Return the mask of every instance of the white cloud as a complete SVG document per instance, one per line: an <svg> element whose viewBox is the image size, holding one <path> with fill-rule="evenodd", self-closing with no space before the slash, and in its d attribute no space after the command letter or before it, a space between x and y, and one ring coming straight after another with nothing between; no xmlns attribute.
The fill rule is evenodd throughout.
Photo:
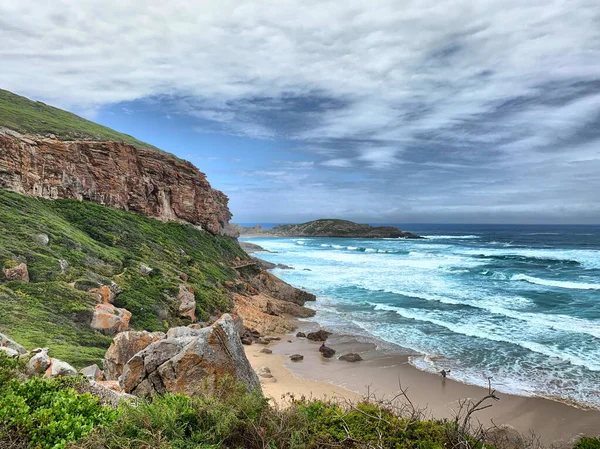
<svg viewBox="0 0 600 449"><path fill-rule="evenodd" d="M494 183L479 191L502 202L514 189L550 186L546 175L536 170L537 164L551 170L566 195L587 195L569 181L573 173L569 165L584 158L568 156L572 149L588 143L576 142L600 117L600 99L596 94L600 77L600 6L596 0L372 0L254 0L186 1L132 0L127 2L66 0L51 2L0 0L0 87L81 112L111 104L150 97L171 98L178 109L163 112L168 119L181 112L210 124L197 126L200 132L215 131L258 139L295 139L298 148L311 154L313 171L381 172L389 188L413 192L414 197L435 198L426 207L467 207L471 186L487 180ZM365 201L381 210L396 210L355 189L347 189L349 202ZM319 175L304 173L288 177L291 167L283 167L285 173L272 176L279 183ZM414 183L390 186L390 169ZM293 101L320 97L324 104L312 108ZM538 202L553 207L566 198L561 194ZM319 187L315 182L313 190L337 188L330 184ZM294 127L278 119L292 116ZM492 198L473 200L487 206ZM596 157L588 148L584 157ZM371 184L359 184L365 192Z"/></svg>

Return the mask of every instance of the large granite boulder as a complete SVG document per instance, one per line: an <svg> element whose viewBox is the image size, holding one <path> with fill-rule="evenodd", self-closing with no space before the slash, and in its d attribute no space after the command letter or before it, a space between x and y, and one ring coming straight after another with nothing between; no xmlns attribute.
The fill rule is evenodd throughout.
<svg viewBox="0 0 600 449"><path fill-rule="evenodd" d="M179 315L183 317L189 317L193 323L196 319L195 315L196 309L196 304L194 292L193 288L188 286L180 285L179 288L178 300L179 302L178 307Z"/></svg>
<svg viewBox="0 0 600 449"><path fill-rule="evenodd" d="M27 350L21 345L17 343L4 334L0 333L0 347L10 349L22 355L27 354Z"/></svg>
<svg viewBox="0 0 600 449"><path fill-rule="evenodd" d="M126 309L118 308L108 303L102 303L104 304L99 304L94 308L91 326L93 329L97 330L106 335L113 335L119 332L127 331L132 314L128 311Z"/></svg>
<svg viewBox="0 0 600 449"><path fill-rule="evenodd" d="M32 376L43 374L44 377L49 378L72 376L77 376L77 370L67 363L58 359L49 357L49 348L38 348L33 350L34 356L29 361L26 366L26 372Z"/></svg>
<svg viewBox="0 0 600 449"><path fill-rule="evenodd" d="M138 332L136 331L128 331L120 333L115 336L111 345L107 351L103 363L104 375L107 380L117 380L122 373L124 365L137 353L141 351L151 344L166 337L163 332L155 332L153 333L145 331Z"/></svg>
<svg viewBox="0 0 600 449"><path fill-rule="evenodd" d="M228 375L245 384L249 390L260 389L259 379L246 358L235 321L229 314L225 314L211 326L196 331L197 335L167 338L155 342L133 356L125 365L120 380L120 384L124 392L140 396L153 394L180 393L191 395L201 393L212 387L217 379Z"/></svg>
<svg viewBox="0 0 600 449"><path fill-rule="evenodd" d="M306 338L313 341L318 342L322 342L326 341L329 336L333 334L332 333L322 329L320 330L315 332L311 332L306 335Z"/></svg>
<svg viewBox="0 0 600 449"><path fill-rule="evenodd" d="M20 281L29 282L30 278L29 277L28 268L25 263L21 263L13 267L4 268L3 271L5 276L7 280L12 281Z"/></svg>

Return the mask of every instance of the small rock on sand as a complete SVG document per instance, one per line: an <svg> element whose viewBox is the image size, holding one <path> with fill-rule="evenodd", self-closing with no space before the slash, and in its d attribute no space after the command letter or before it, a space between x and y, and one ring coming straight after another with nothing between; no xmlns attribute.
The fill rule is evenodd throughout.
<svg viewBox="0 0 600 449"><path fill-rule="evenodd" d="M327 338L333 333L320 329L322 330L320 330L316 332L312 332L308 333L306 337L310 340L319 342L323 342L327 340Z"/></svg>
<svg viewBox="0 0 600 449"><path fill-rule="evenodd" d="M305 338L306 336L306 334L302 332L298 332L296 335L297 338Z"/></svg>
<svg viewBox="0 0 600 449"><path fill-rule="evenodd" d="M259 351L259 352L265 354L272 354L272 350L267 348L264 348Z"/></svg>
<svg viewBox="0 0 600 449"><path fill-rule="evenodd" d="M303 360L304 358L304 356L300 354L294 354L290 356L290 359L295 362L298 362Z"/></svg>
<svg viewBox="0 0 600 449"><path fill-rule="evenodd" d="M350 353L348 354L343 355L338 359L340 360L348 362L356 362L361 361L363 360L361 356L358 354L354 353Z"/></svg>

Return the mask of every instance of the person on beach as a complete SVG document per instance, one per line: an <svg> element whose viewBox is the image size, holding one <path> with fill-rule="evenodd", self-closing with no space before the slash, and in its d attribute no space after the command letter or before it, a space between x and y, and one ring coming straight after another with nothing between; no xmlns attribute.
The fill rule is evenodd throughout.
<svg viewBox="0 0 600 449"><path fill-rule="evenodd" d="M448 370L442 369L440 373L444 379L446 379L448 374L450 373L450 370Z"/></svg>

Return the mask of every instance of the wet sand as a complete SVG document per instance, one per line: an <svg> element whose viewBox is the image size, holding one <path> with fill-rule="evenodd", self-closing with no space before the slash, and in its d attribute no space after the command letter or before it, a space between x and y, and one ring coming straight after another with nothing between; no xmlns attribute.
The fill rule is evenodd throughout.
<svg viewBox="0 0 600 449"><path fill-rule="evenodd" d="M333 335L327 341L327 345L337 351L333 359L325 359L318 351L320 344L306 339L288 335L279 342L272 342L268 347L274 354L263 354L259 352L264 346L256 344L245 348L252 367L266 366L272 371L273 379L260 378L265 394L281 404L286 403L282 398L285 393L320 398L325 396L356 399L368 393L377 397L390 399L398 393L400 383L415 407L427 409L426 415L438 418L454 418L458 405L458 401L467 397L477 401L488 393L487 389L458 382L418 370L408 363L408 357L376 349L375 344L360 342L352 337ZM600 410L584 410L548 399L516 396L497 392L500 401L490 401L492 407L477 413L476 417L485 426L494 424L498 426L508 424L526 435L532 432L539 435L543 445L572 443L580 435L600 436ZM337 357L350 352L359 353L364 361L353 363L339 361ZM296 353L304 355L304 361L292 362L288 356ZM313 323L303 325L301 330L307 332L318 327Z"/></svg>

